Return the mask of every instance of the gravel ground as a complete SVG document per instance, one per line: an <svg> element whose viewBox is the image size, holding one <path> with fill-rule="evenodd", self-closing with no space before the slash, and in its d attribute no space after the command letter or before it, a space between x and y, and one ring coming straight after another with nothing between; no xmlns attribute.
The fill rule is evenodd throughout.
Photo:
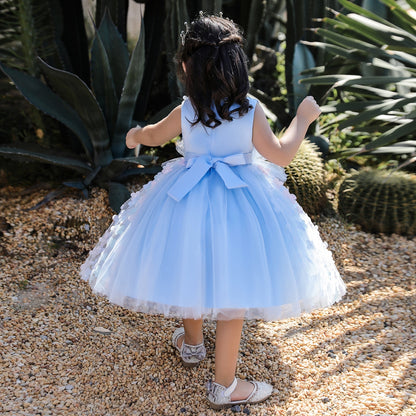
<svg viewBox="0 0 416 416"><path fill-rule="evenodd" d="M300 416L327 415L347 416L380 415L416 416L416 298L416 241L399 236L373 235L365 233L335 217L315 219L322 236L332 251L338 267L348 287L346 296L334 306L295 318L274 322L249 321L245 323L238 369L238 376L268 381L276 387L273 396L263 404L216 412L207 407L204 385L213 372L214 324L208 321L205 328L208 357L198 369L183 368L170 343L171 334L180 321L130 312L92 294L87 283L80 280L78 273L79 266L110 223L113 214L108 207L106 191L94 188L90 199L82 201L76 193L71 193L36 210L24 210L41 200L48 191L6 187L0 190L0 364L0 415L231 415L235 414Z"/></svg>

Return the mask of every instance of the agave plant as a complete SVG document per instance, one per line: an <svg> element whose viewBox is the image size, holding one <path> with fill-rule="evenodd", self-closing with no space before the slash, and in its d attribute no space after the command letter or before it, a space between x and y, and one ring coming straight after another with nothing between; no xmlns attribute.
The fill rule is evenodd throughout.
<svg viewBox="0 0 416 416"><path fill-rule="evenodd" d="M328 93L336 88L340 98L332 104L323 107L323 112L335 112L339 114L327 127L336 123L339 129L358 132L367 139L365 145L359 148L346 149L334 156L345 156L367 154L377 155L384 154L407 155L408 159L398 167L409 164L416 160L416 143L412 139L416 131L416 57L416 21L415 17L416 0L405 0L408 7L403 8L399 2L394 0L378 0L387 7L393 18L388 20L373 12L346 0L339 0L340 4L351 13L345 14L334 11L334 18L324 18L324 22L331 28L317 28L315 32L322 37L323 42L304 42L304 43L324 50L330 54L330 59L323 65L307 72L301 82L305 84L322 85L328 86Z"/></svg>
<svg viewBox="0 0 416 416"><path fill-rule="evenodd" d="M55 118L71 130L81 142L85 154L78 157L71 155L61 155L56 152L48 152L43 149L0 146L0 155L30 160L35 160L66 167L83 174L85 178L63 183L81 190L88 196L88 186L93 182L109 188L109 198L111 207L117 212L122 204L130 195L128 189L119 181L133 174L146 173L157 170L155 166L148 169L137 167L149 163L153 158L149 156L134 157L133 151L127 149L125 145L125 135L134 123L132 118L136 100L140 90L144 67L144 40L142 30L130 58L127 48L108 13L106 13L93 39L91 50L91 89L75 74L55 68L38 58L39 67L46 81L46 85L39 79L16 69L0 64L0 68L15 84L28 101L45 113Z"/></svg>

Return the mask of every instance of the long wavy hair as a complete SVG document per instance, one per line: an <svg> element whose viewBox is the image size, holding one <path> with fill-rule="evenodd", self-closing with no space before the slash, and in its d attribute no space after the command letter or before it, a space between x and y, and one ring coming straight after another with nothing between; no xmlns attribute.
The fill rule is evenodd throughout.
<svg viewBox="0 0 416 416"><path fill-rule="evenodd" d="M242 47L244 41L241 30L230 20L217 16L208 16L201 13L199 17L188 25L186 32L182 33L181 40L175 61L177 65L177 71L179 78L185 85L185 92L190 99L196 113L196 119L190 122L194 125L200 122L207 127L214 128L221 124L221 119L231 121L234 112L241 116L247 113L251 107L247 98L249 87L247 59ZM183 70L182 63L186 66L186 74ZM229 109L234 104L238 104L234 109ZM214 106L218 114L219 118L213 110Z"/></svg>

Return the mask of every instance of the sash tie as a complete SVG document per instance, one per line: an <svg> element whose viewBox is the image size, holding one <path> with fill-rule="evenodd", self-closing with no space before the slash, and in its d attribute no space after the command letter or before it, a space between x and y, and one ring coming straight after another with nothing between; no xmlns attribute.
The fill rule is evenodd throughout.
<svg viewBox="0 0 416 416"><path fill-rule="evenodd" d="M193 189L211 168L215 169L228 189L234 189L248 186L229 166L245 165L251 163L251 153L239 153L222 157L214 157L208 154L199 155L191 154L193 155L186 154L185 157L187 170L182 175L169 190L168 195L178 202Z"/></svg>

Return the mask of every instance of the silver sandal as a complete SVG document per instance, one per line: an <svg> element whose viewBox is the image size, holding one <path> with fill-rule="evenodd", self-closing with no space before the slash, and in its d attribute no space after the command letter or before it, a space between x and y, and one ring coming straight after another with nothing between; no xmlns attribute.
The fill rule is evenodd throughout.
<svg viewBox="0 0 416 416"><path fill-rule="evenodd" d="M211 407L216 410L227 408L237 405L244 404L252 404L259 403L270 397L273 391L273 386L265 382L249 381L254 385L254 389L245 400L231 401L231 395L237 386L237 378L234 378L234 380L228 388L215 382L209 381L207 384L207 397Z"/></svg>
<svg viewBox="0 0 416 416"><path fill-rule="evenodd" d="M175 348L179 351L182 361L183 365L186 367L194 367L198 365L206 356L206 351L205 347L203 343L196 345L191 345L187 344L183 341L181 347L178 346L178 341L181 336L185 334L185 329L182 327L175 330L172 337L172 343Z"/></svg>

